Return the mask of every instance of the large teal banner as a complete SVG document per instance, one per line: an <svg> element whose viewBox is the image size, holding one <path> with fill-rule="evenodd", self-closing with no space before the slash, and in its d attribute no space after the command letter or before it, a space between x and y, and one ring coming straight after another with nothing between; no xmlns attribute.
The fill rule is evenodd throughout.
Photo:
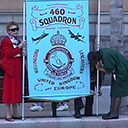
<svg viewBox="0 0 128 128"><path fill-rule="evenodd" d="M88 5L88 1L76 1L26 1L26 13L27 35L27 45L28 63L29 93L29 97L33 99L40 99L54 101L61 101L75 98L90 95L90 72L87 57L89 50L89 18Z"/></svg>

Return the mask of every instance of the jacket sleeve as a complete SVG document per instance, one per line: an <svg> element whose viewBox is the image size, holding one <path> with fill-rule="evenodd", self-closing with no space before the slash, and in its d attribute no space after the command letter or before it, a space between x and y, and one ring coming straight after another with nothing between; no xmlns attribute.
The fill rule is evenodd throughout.
<svg viewBox="0 0 128 128"><path fill-rule="evenodd" d="M3 54L4 52L4 56L6 56L8 58L12 58L16 55L20 53L21 55L22 51L19 47L15 48L13 48L13 44L10 42L9 38L7 38L5 39L1 42L1 49Z"/></svg>
<svg viewBox="0 0 128 128"><path fill-rule="evenodd" d="M11 43L9 38L7 36L3 41L2 39L1 46L1 64L3 69L8 75L13 76L14 72L14 56L22 52L22 50L18 48L13 48L13 44Z"/></svg>

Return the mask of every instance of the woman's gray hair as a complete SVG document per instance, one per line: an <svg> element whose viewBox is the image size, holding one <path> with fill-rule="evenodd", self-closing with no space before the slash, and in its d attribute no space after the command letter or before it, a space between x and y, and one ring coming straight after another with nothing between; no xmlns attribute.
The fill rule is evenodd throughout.
<svg viewBox="0 0 128 128"><path fill-rule="evenodd" d="M18 24L16 22L12 21L8 23L6 27L7 34L9 32L9 28L13 25L17 26L17 28L19 28Z"/></svg>

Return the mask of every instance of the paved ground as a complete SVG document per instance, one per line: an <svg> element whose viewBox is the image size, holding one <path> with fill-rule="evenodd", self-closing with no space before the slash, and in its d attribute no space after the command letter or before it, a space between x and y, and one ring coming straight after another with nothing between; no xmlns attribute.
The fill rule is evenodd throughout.
<svg viewBox="0 0 128 128"><path fill-rule="evenodd" d="M0 120L0 128L128 128L128 116L124 115L123 115L119 117L121 118L120 119L112 120L102 120L101 117L84 117L80 119L76 119L73 117L62 117L52 118L48 117L36 118L27 118L23 121L19 121L17 120L12 123L9 122L9 123L3 119Z"/></svg>
<svg viewBox="0 0 128 128"><path fill-rule="evenodd" d="M52 117L53 113L52 112L51 104L50 102L46 102L44 105L44 110L39 112L31 112L29 109L29 107L34 103L25 103L24 108L24 114L25 120L16 120L12 123L8 122L4 120L5 114L5 106L2 104L0 104L0 128L128 128L128 116L127 112L128 107L126 105L127 104L126 99L123 101L123 105L125 103L125 107L122 107L124 112L125 109L125 114L121 115L120 114L120 118L115 120L102 120L101 115L107 113L109 110L109 99L110 101L109 94L109 87L103 88L103 94L104 95L99 98L98 116L87 117L83 117L80 119L76 119L73 117L74 111L73 105L74 105L73 101L72 99L69 103L69 107L68 111L57 112L57 117ZM94 101L93 109L93 113L95 116L96 112L96 98ZM20 113L22 113L21 110L21 106L20 104L19 109ZM82 109L81 111L82 115L84 113L84 109ZM85 100L87 99L83 99L83 101Z"/></svg>

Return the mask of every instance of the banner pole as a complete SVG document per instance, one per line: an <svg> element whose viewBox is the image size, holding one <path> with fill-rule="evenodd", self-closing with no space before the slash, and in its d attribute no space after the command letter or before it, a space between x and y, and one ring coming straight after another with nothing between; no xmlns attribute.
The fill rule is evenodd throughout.
<svg viewBox="0 0 128 128"><path fill-rule="evenodd" d="M97 82L96 95L96 114L98 117L99 113L99 70L97 70ZM97 32L98 30L97 44L97 50L101 49L100 48L100 0L98 0L98 28Z"/></svg>
<svg viewBox="0 0 128 128"><path fill-rule="evenodd" d="M24 90L25 86L24 88L25 84L25 56L23 56L23 68L22 81L22 120L24 120ZM26 5L25 4L25 0L23 2L23 41L25 41L25 11ZM22 49L25 50L25 48Z"/></svg>

